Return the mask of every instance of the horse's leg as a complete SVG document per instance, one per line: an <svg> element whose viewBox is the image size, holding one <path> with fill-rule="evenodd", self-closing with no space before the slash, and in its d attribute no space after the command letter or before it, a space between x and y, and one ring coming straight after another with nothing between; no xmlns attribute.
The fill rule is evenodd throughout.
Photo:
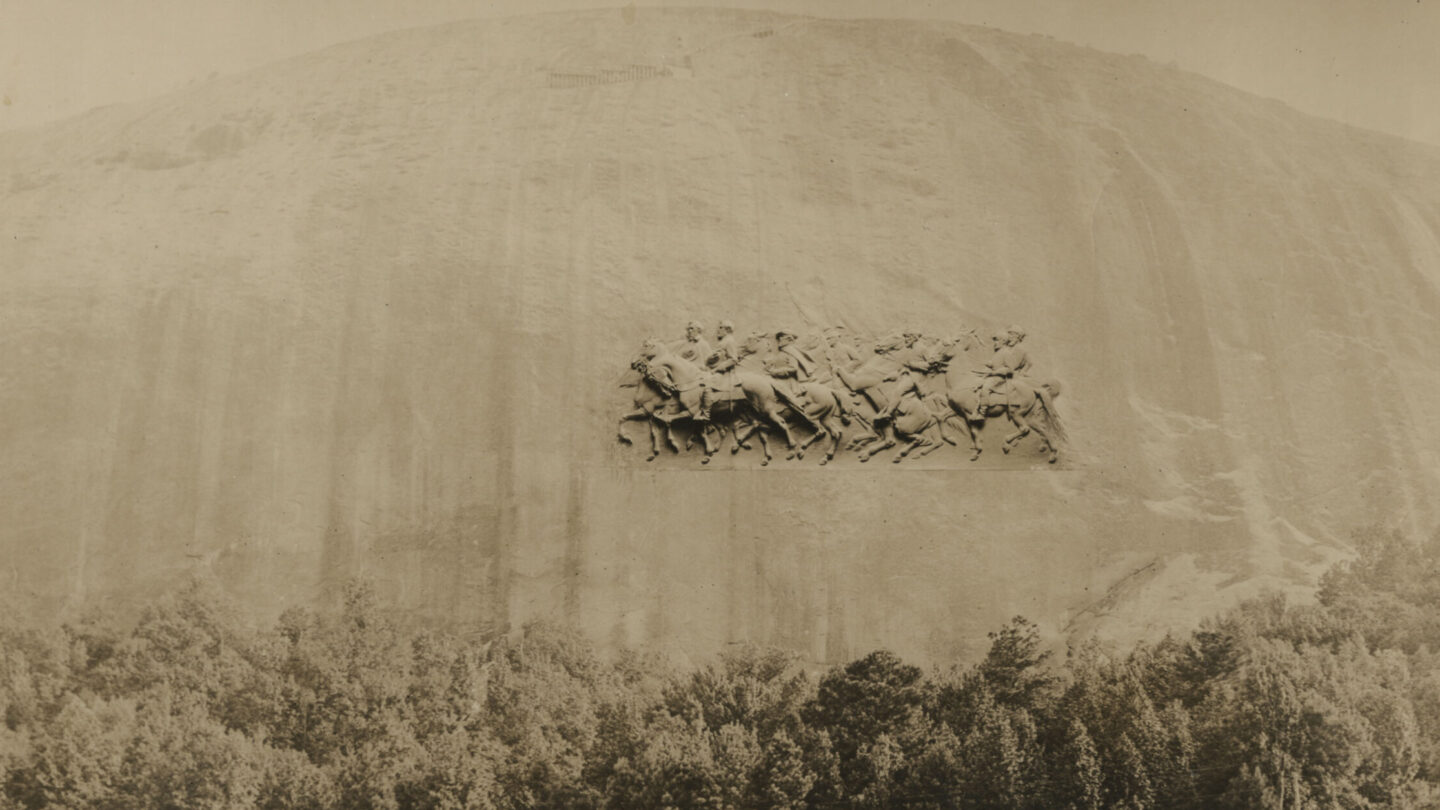
<svg viewBox="0 0 1440 810"><path fill-rule="evenodd" d="M712 403L711 414L712 418L706 424L714 428L715 441L710 443L707 436L707 457L715 453L724 446L727 429L733 432L735 425L735 414L733 410L726 408L720 403Z"/></svg>
<svg viewBox="0 0 1440 810"><path fill-rule="evenodd" d="M788 406L792 414L792 423L796 420L803 421L815 432L819 432L821 428L817 421L813 418L803 405L807 403L813 405L813 401L806 390L801 389L797 396L788 391L782 391L778 383L775 387L778 406Z"/></svg>
<svg viewBox="0 0 1440 810"><path fill-rule="evenodd" d="M1003 452L1008 454L1016 443L1027 435L1031 431L1031 427L1026 421L1015 406L1006 406L1005 413L1010 422L1016 427L1016 431L1006 436L1003 441L1002 448Z"/></svg>
<svg viewBox="0 0 1440 810"><path fill-rule="evenodd" d="M858 409L853 412L854 418L860 425L864 429L865 433L854 438L847 447L848 450L855 451L880 438L874 427L873 420L873 411L868 417Z"/></svg>
<svg viewBox="0 0 1440 810"><path fill-rule="evenodd" d="M1035 433L1042 443L1042 450L1048 454L1048 463L1054 464L1059 456L1054 442L1051 438L1048 431L1042 426L1043 419L1035 418L1033 403L1031 407L1024 414L1026 426Z"/></svg>
<svg viewBox="0 0 1440 810"><path fill-rule="evenodd" d="M842 426L848 426L850 422L850 410L847 406L847 402L840 390L827 385L826 390L828 391L833 404L827 403L826 410L834 413Z"/></svg>
<svg viewBox="0 0 1440 810"><path fill-rule="evenodd" d="M745 429L742 432L738 427L735 434L736 444L732 449L732 455L737 453L742 449L752 449L745 442L753 435L759 432L763 439L762 426L760 422L747 416Z"/></svg>
<svg viewBox="0 0 1440 810"><path fill-rule="evenodd" d="M704 443L708 464L708 456L713 455L724 444L727 422L715 418L716 409L712 405L712 419L697 423L699 427L699 434ZM686 450L690 450L696 434L692 434L686 443Z"/></svg>
<svg viewBox="0 0 1440 810"><path fill-rule="evenodd" d="M757 421L742 409L736 408L735 401L731 401L731 406L736 414L735 418L731 423L731 433L736 445L731 449L732 455L742 449L751 449L749 445L745 444L745 440L754 432Z"/></svg>
<svg viewBox="0 0 1440 810"><path fill-rule="evenodd" d="M821 424L821 429L811 435L802 441L798 448L786 458L803 459L804 451L809 447L818 441L829 436L830 434L829 430L824 427L823 421L824 417L817 424Z"/></svg>
<svg viewBox="0 0 1440 810"><path fill-rule="evenodd" d="M813 433L801 441L799 445L793 449L787 455L787 459L803 459L805 449L815 442L818 438L825 435L823 432Z"/></svg>
<svg viewBox="0 0 1440 810"><path fill-rule="evenodd" d="M793 408L794 412L816 433L822 432L823 430L818 421L813 418L808 411L803 408Z"/></svg>
<svg viewBox="0 0 1440 810"><path fill-rule="evenodd" d="M890 405L890 398L886 395L885 390L877 385L867 389L863 392L875 414L883 413Z"/></svg>
<svg viewBox="0 0 1440 810"><path fill-rule="evenodd" d="M636 409L621 416L618 423L617 430L618 441L627 444L633 444L632 440L624 434L623 429L625 422L643 419L648 419L652 417L652 412L642 408L636 408Z"/></svg>
<svg viewBox="0 0 1440 810"><path fill-rule="evenodd" d="M820 431L814 434L802 443L802 450L823 440L830 437L832 434L831 428L825 422L832 417L821 417L818 423L821 427Z"/></svg>
<svg viewBox="0 0 1440 810"><path fill-rule="evenodd" d="M927 428L911 435L906 445L891 462L895 463L899 463L917 449L936 444L926 436ZM925 453L921 453L917 455L922 455Z"/></svg>
<svg viewBox="0 0 1440 810"><path fill-rule="evenodd" d="M724 447L728 429L729 435L733 440L738 434L738 416L732 415L732 417L725 422L720 424L719 429L719 439L716 450ZM734 446L738 450L738 443ZM712 406L712 415L715 412Z"/></svg>
<svg viewBox="0 0 1440 810"><path fill-rule="evenodd" d="M958 415L960 421L970 442L972 454L969 461L977 460L981 453L981 448L978 442L976 432L971 422L970 416L966 411L964 405L952 394L949 399L954 415Z"/></svg>
<svg viewBox="0 0 1440 810"><path fill-rule="evenodd" d="M699 432L704 444L704 455L701 461L702 464L709 464L712 456L717 451L717 442L712 440L712 433L719 433L719 440L723 443L723 427L718 426L710 422L700 424ZM689 443L687 441L687 451L689 447Z"/></svg>
<svg viewBox="0 0 1440 810"><path fill-rule="evenodd" d="M748 404L752 412L757 415L762 415L782 431L786 438L788 448L793 449L796 443L789 427L780 412L783 407L774 391L773 384L763 383L759 385L745 385L741 383Z"/></svg>
<svg viewBox="0 0 1440 810"><path fill-rule="evenodd" d="M858 452L868 445L880 439L880 435L870 425L866 425L867 432L852 439L846 449Z"/></svg>
<svg viewBox="0 0 1440 810"><path fill-rule="evenodd" d="M905 457L918 446L921 439L920 435L916 434L908 439L905 444L892 460L892 462L897 464L904 460Z"/></svg>
<svg viewBox="0 0 1440 810"><path fill-rule="evenodd" d="M768 440L765 433L764 425L757 422L756 434L759 440L764 458L761 464L763 466L768 465L772 457L768 444Z"/></svg>
<svg viewBox="0 0 1440 810"><path fill-rule="evenodd" d="M951 438L946 430L946 421L955 415L948 411L944 417L937 417L934 424L940 439L953 446L957 446L957 443Z"/></svg>
<svg viewBox="0 0 1440 810"><path fill-rule="evenodd" d="M895 446L897 443L895 440L887 438L881 443L873 447L867 448L868 452L861 452L861 462L865 462L871 459L878 453Z"/></svg>
<svg viewBox="0 0 1440 810"><path fill-rule="evenodd" d="M674 418L670 420L661 420L665 427L665 434L667 442L672 451L678 454L682 452L681 448L674 435L674 428L673 424ZM660 418L658 412L655 417Z"/></svg>
<svg viewBox="0 0 1440 810"><path fill-rule="evenodd" d="M825 422L828 431L830 435L831 441L830 447L825 456L819 463L823 466L833 459L840 446L841 441L843 437L843 417L832 414ZM838 422L842 423L837 425Z"/></svg>
<svg viewBox="0 0 1440 810"><path fill-rule="evenodd" d="M767 404L765 412L767 417L782 431L786 438L787 444L787 449L795 449L795 439L788 424L780 412L780 407L777 403Z"/></svg>
<svg viewBox="0 0 1440 810"><path fill-rule="evenodd" d="M709 421L701 418L702 405L704 393L700 387L696 387L678 393L677 397L685 411L698 422Z"/></svg>
<svg viewBox="0 0 1440 810"><path fill-rule="evenodd" d="M856 418L865 430L866 434L853 438L848 449L858 453L871 444L885 437L887 431L883 423L878 429L875 423L875 418L889 403L880 387L876 385L863 390L860 399L862 405L869 407L870 412L867 416L859 407L854 411Z"/></svg>
<svg viewBox="0 0 1440 810"><path fill-rule="evenodd" d="M652 461L657 457L660 451L660 444L659 444L661 428L659 422L652 417L647 423L649 428L650 444L650 455L646 458L647 462Z"/></svg>
<svg viewBox="0 0 1440 810"><path fill-rule="evenodd" d="M942 444L933 437L927 435L922 445L919 450L915 455L916 458L922 457L940 448ZM933 429L940 432L943 440L943 428L938 421L925 431L926 435Z"/></svg>
<svg viewBox="0 0 1440 810"><path fill-rule="evenodd" d="M681 411L675 411L663 413L657 410L652 417L667 425L683 417L688 415Z"/></svg>
<svg viewBox="0 0 1440 810"><path fill-rule="evenodd" d="M881 435L877 438L882 438L884 441L877 446L871 447L867 447L868 452L860 452L861 462L866 462L875 455L880 452L896 445L897 441L893 436L893 426L887 422L881 429Z"/></svg>

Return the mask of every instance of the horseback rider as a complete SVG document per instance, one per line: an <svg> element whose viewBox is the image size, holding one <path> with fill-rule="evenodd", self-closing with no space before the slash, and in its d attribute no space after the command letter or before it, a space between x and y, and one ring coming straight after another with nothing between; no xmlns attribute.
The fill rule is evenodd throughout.
<svg viewBox="0 0 1440 810"><path fill-rule="evenodd" d="M845 327L835 326L825 329L823 349L826 361L834 374L840 368L853 368L863 363L865 358L857 348L852 338L846 334Z"/></svg>
<svg viewBox="0 0 1440 810"><path fill-rule="evenodd" d="M994 336L995 349L991 360L987 362L987 370L981 373L985 378L977 390L979 404L982 409L989 407L991 395L1006 396L1013 388L1013 380L1016 375L1027 374L1031 367L1028 355L1019 345L1025 336L1025 331L1018 326L1011 326L1004 332L997 332Z"/></svg>
<svg viewBox="0 0 1440 810"><path fill-rule="evenodd" d="M804 412L806 401L805 393L798 383L807 380L814 361L792 345L798 336L787 330L780 330L775 333L775 350L763 360L765 372L775 379L775 389L782 399L794 409Z"/></svg>
<svg viewBox="0 0 1440 810"><path fill-rule="evenodd" d="M776 333L776 345L778 351L787 355L794 360L796 371L795 378L800 381L808 381L812 379L819 368L819 363L796 343L798 337L792 332L782 330Z"/></svg>
<svg viewBox="0 0 1440 810"><path fill-rule="evenodd" d="M892 382L909 376L911 371L925 372L929 370L920 353L911 348L918 334L908 332L900 336L891 335L878 341L874 347L874 353L887 361L887 370L882 379L886 382Z"/></svg>
<svg viewBox="0 0 1440 810"><path fill-rule="evenodd" d="M682 358L697 364L704 364L712 353L711 346L703 339L703 327L699 322L691 320L686 327L686 338L676 346L676 353Z"/></svg>
<svg viewBox="0 0 1440 810"><path fill-rule="evenodd" d="M1006 331L1005 347L1002 351L1005 356L1005 363L1011 369L1012 375L1028 374L1032 367L1027 352L1019 346L1026 336L1022 327L1012 325Z"/></svg>
<svg viewBox="0 0 1440 810"><path fill-rule="evenodd" d="M732 370L738 364L740 357L740 350L739 345L734 336L734 326L727 318L718 322L715 348L710 357L716 358L714 363L706 362L718 373L722 373Z"/></svg>
<svg viewBox="0 0 1440 810"><path fill-rule="evenodd" d="M923 375L933 373L937 355L931 350L935 347L921 342L924 340L922 333L910 331L902 334L902 345L891 354L892 359L898 362L906 369Z"/></svg>
<svg viewBox="0 0 1440 810"><path fill-rule="evenodd" d="M737 371L741 355L740 347L733 334L733 324L728 320L721 320L717 326L717 339L714 351L705 359L705 366L712 372L707 381L704 406L707 411L714 400L737 399L743 396L739 393L740 383Z"/></svg>

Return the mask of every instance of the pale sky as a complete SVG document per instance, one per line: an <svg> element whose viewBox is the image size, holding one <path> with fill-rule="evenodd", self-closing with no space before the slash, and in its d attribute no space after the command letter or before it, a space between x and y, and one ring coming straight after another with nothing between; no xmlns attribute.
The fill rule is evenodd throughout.
<svg viewBox="0 0 1440 810"><path fill-rule="evenodd" d="M849 0L649 0L644 6L734 6L838 17L896 17L952 20L1024 33L1038 33L1112 52L1141 54L1289 104L1303 111L1440 145L1440 0ZM399 29L471 18L614 5L580 0L73 0L0 0L0 130L45 123L106 104L147 99L212 75L237 72L341 42Z"/></svg>

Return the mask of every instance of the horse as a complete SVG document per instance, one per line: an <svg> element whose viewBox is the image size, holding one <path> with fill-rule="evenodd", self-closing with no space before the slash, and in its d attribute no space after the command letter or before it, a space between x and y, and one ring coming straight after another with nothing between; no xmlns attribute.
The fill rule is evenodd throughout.
<svg viewBox="0 0 1440 810"><path fill-rule="evenodd" d="M735 441L730 451L733 456L743 449L748 450L752 447L745 441L753 435L758 437L763 455L762 466L767 466L773 457L759 417L742 391L731 396L721 396L721 392L716 392L716 398L711 401L710 420L700 424L700 436L705 445L705 455L700 463L708 464L711 458L724 443L727 427ZM718 435L718 444L710 441L710 430ZM686 443L687 451L693 441L693 436Z"/></svg>
<svg viewBox="0 0 1440 810"><path fill-rule="evenodd" d="M647 384L668 401L678 402L678 407L651 410L646 414L669 427L678 420L687 418L701 425L699 433L705 445L705 456L701 463L708 463L719 447L713 440L709 420L700 419L701 386L710 385L715 378L694 363L669 352L653 352L636 360L633 365L642 375ZM762 417L780 429L785 436L791 457L803 457L804 446L798 448L789 424L782 413L784 395L777 393L775 380L767 375L746 371L737 371L734 376L743 398L716 396L719 412L746 421L746 427L733 429L737 443L731 454L749 446L744 441L759 428L754 422ZM762 433L761 441L765 456L762 466L772 460L767 443ZM636 410L626 418L642 418L638 405ZM723 429L717 427L714 432L721 432L720 440L723 444ZM809 420L810 414L801 412L802 417Z"/></svg>
<svg viewBox="0 0 1440 810"><path fill-rule="evenodd" d="M636 389L633 404L635 409L620 416L617 432L619 441L625 444L633 444L632 440L622 431L627 421L646 419L650 428L651 451L646 460L652 461L659 455L659 434L663 423L666 441L677 454L680 449L674 437L670 421L660 419L659 414L675 415L679 413L680 406L674 395L667 395L661 386L649 379L644 361L638 359L622 380L619 387L632 387Z"/></svg>
<svg viewBox="0 0 1440 810"><path fill-rule="evenodd" d="M882 414L893 409L898 403L905 383L907 367L887 351L873 352L856 366L835 368L835 375L846 388L856 396L857 406L855 414L860 423L869 433L852 440L849 449L858 450L873 442L884 438L893 443L886 433L876 430L875 424ZM866 407L870 410L868 417L861 409Z"/></svg>
<svg viewBox="0 0 1440 810"><path fill-rule="evenodd" d="M850 420L850 410L843 395L835 389L820 382L794 380L782 382L764 371L764 357L770 354L765 349L774 347L767 335L751 335L741 346L739 361L735 375L753 406L786 434L790 451L786 458L802 459L808 447L825 437L830 439L829 447L819 464L824 465L833 459L843 439L843 430ZM790 431L791 421L787 416L805 421L814 432L797 446ZM760 431L763 439L762 427L757 423L750 432Z"/></svg>
<svg viewBox="0 0 1440 810"><path fill-rule="evenodd" d="M875 439L883 439L880 444L858 451L861 462L866 462L880 452L894 446L902 439L907 443L891 462L899 463L917 449L916 459L941 447L937 438L949 444L955 444L944 431L944 419L950 408L940 395L923 393L912 376L904 375L887 395L893 398L892 403L875 416L875 423L882 425L880 434Z"/></svg>
<svg viewBox="0 0 1440 810"><path fill-rule="evenodd" d="M786 413L799 417L820 428L791 448L786 458L802 459L810 446L824 438L831 439L823 459L819 462L822 466L833 460L843 438L844 427L849 421L849 414L843 399L832 389L817 383L798 383L796 387L800 394L799 405L792 401L780 404L779 419L784 420ZM764 439L763 425L757 422L745 434L737 434L737 441L741 441L753 433L759 433L763 445ZM750 372L740 372L742 377L752 376Z"/></svg>
<svg viewBox="0 0 1440 810"><path fill-rule="evenodd" d="M998 392L998 400L993 395L985 408L980 407L976 375L983 375L979 370L963 368L952 362L955 353L949 352L942 356L947 363L945 378L947 399L954 415L960 418L971 445L971 462L981 455L974 424L983 424L986 418L1004 415L1017 429L1003 439L1002 450L1006 454L1029 433L1034 432L1040 439L1049 463L1055 463L1058 457L1056 440L1065 441L1066 433L1052 402L1060 393L1059 383L1053 380L1032 380L1024 375L1007 379Z"/></svg>

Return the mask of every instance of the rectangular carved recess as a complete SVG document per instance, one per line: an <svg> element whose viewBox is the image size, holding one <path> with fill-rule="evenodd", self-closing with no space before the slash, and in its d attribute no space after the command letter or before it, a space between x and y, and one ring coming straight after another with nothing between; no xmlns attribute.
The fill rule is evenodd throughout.
<svg viewBox="0 0 1440 810"><path fill-rule="evenodd" d="M575 72L550 72L547 77L547 88L564 89L587 86L639 81L646 79L671 77L673 73L669 66L639 65L631 65L623 68L613 69L599 69Z"/></svg>

